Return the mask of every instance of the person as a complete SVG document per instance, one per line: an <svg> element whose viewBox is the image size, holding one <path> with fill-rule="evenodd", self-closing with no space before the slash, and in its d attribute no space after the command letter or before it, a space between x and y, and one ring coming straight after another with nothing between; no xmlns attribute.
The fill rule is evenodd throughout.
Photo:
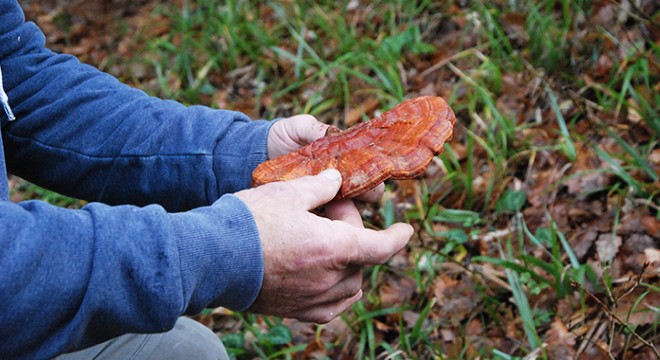
<svg viewBox="0 0 660 360"><path fill-rule="evenodd" d="M323 323L333 319L361 298L362 266L383 263L405 246L412 235L411 225L400 223L379 231L365 229L352 200L332 201L342 182L337 170L249 189L250 173L261 162L296 149L324 134L326 126L307 114L276 121L251 120L244 114L155 98L67 55L54 53L45 47L45 36L34 23L26 22L18 0L0 0L0 90L2 136L0 147L0 358L174 358L221 358L227 356L216 335L183 317L213 306ZM7 171L55 191L90 201L83 209L66 209L38 201L10 202L8 195ZM364 197L373 201L382 195L382 187Z"/></svg>

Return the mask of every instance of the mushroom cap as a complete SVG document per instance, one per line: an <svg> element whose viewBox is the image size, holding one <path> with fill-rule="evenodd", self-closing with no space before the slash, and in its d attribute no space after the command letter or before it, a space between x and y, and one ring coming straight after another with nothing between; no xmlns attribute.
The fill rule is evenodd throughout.
<svg viewBox="0 0 660 360"><path fill-rule="evenodd" d="M455 115L443 98L434 96L423 96L405 101L392 109L369 121L358 124L344 131L326 136L306 145L294 152L263 162L253 172L252 185L256 186L271 182L289 180L308 175L315 175L326 169L336 168L342 175L341 197L351 198L368 191L387 179L404 179L413 178L424 173L432 158L443 150L444 143L452 137Z"/></svg>

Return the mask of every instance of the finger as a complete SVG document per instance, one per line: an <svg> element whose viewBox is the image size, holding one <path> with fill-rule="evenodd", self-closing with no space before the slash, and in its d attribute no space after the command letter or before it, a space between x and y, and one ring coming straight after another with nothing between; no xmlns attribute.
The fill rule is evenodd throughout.
<svg viewBox="0 0 660 360"><path fill-rule="evenodd" d="M304 206L306 210L311 210L326 204L334 199L341 186L341 174L335 169L327 169L317 175L311 176L306 176L281 183L277 186L285 185L289 190L294 192L295 196L291 197L297 199L300 206Z"/></svg>
<svg viewBox="0 0 660 360"><path fill-rule="evenodd" d="M287 131L291 136L292 139L302 146L324 136L325 136L327 129L330 125L319 122L314 116L306 114L302 114L293 116L287 119L286 123Z"/></svg>
<svg viewBox="0 0 660 360"><path fill-rule="evenodd" d="M346 276L334 286L318 297L319 303L330 303L340 301L351 297L357 293L362 287L363 279L362 272L359 267L352 267L346 270Z"/></svg>
<svg viewBox="0 0 660 360"><path fill-rule="evenodd" d="M413 233L413 228L408 224L402 223L398 223L391 226L385 230L377 231L369 229L360 229L344 227L344 231L351 233L350 236L340 236L337 243L338 253L347 255L346 263L356 265L375 265L384 263L404 247L410 239Z"/></svg>
<svg viewBox="0 0 660 360"><path fill-rule="evenodd" d="M381 183L372 189L356 197L356 199L369 203L378 203L382 198L384 193L385 187L384 183Z"/></svg>
<svg viewBox="0 0 660 360"><path fill-rule="evenodd" d="M307 310L298 318L299 320L308 321L321 324L327 323L348 309L356 302L362 298L363 293L360 289L357 293L350 297L337 302L320 305Z"/></svg>
<svg viewBox="0 0 660 360"><path fill-rule="evenodd" d="M357 293L350 297L340 301L335 304L330 306L330 310L328 314L327 318L321 320L325 320L324 323L326 323L330 321L344 312L350 308L353 304L361 299L363 295L363 291L360 289Z"/></svg>
<svg viewBox="0 0 660 360"><path fill-rule="evenodd" d="M268 139L268 158L271 159L297 150L303 146L319 138L324 136L329 125L317 121L315 117L303 114L294 116L278 121L272 125Z"/></svg>
<svg viewBox="0 0 660 360"><path fill-rule="evenodd" d="M325 209L325 216L332 220L336 220L345 222L357 227L363 228L364 226L360 213L355 204L351 199L342 199L333 201L328 204Z"/></svg>

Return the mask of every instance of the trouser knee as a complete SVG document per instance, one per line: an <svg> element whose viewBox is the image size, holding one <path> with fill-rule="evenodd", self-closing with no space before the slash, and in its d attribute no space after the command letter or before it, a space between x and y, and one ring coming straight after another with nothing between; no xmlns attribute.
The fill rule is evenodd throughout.
<svg viewBox="0 0 660 360"><path fill-rule="evenodd" d="M152 334L127 334L89 348L59 356L56 360L109 359L131 359L135 360L142 359L177 360L181 359L210 360L229 360L228 355L220 339L207 327L189 318L181 317L176 323L173 329L164 333Z"/></svg>

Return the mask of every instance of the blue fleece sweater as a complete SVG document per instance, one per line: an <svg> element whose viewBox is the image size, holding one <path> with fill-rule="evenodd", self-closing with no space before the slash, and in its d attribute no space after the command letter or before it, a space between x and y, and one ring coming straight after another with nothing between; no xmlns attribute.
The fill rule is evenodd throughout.
<svg viewBox="0 0 660 360"><path fill-rule="evenodd" d="M57 54L45 49L45 37L35 24L27 22L16 0L0 0L0 65L9 102L17 119L10 122L1 110L0 179L0 358L47 358L97 343L124 333L162 332L172 328L179 315L196 313L206 307L223 306L238 310L246 309L258 295L263 275L263 260L257 228L245 204L230 193L247 187L253 167L266 159L266 142L270 121L252 121L241 113L215 110L199 106L186 107L176 102L156 99L66 55ZM62 209L40 201L9 202L5 170L67 195L91 201L81 210Z"/></svg>

